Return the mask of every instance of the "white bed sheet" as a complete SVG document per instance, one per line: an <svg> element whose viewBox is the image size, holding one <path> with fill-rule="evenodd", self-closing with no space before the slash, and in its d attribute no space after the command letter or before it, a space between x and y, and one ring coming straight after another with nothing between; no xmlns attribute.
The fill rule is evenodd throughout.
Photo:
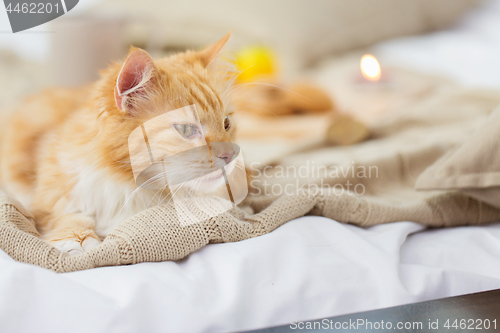
<svg viewBox="0 0 500 333"><path fill-rule="evenodd" d="M0 332L226 332L265 327L302 320L338 315L468 293L500 288L500 224L485 226L422 231L424 227L410 222L400 222L364 229L319 217L305 217L290 222L267 235L237 243L210 245L179 262L147 263L122 267L110 267L65 274L58 274L36 267L15 262L0 250ZM381 44L374 50L387 63L403 65L452 77L465 85L500 88L500 2L489 2L451 31L395 40Z"/></svg>
<svg viewBox="0 0 500 333"><path fill-rule="evenodd" d="M416 223L401 222L364 229L318 217L304 217L288 223L270 234L241 242L208 246L180 262L145 263L131 266L102 268L66 274L58 274L36 267L15 262L4 254L0 254L0 332L67 332L70 327L72 332L225 332L256 328L302 320L348 313L491 289L500 288L500 224L481 227L467 227L419 232L424 228Z"/></svg>

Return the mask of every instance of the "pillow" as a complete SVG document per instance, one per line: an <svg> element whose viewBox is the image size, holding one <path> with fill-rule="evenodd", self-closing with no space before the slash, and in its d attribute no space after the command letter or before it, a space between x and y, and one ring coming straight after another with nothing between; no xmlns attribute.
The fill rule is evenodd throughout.
<svg viewBox="0 0 500 333"><path fill-rule="evenodd" d="M476 132L461 147L446 154L425 170L418 178L415 185L418 190L448 190L457 189L474 198L500 208L500 107L497 107L492 113L484 125Z"/></svg>

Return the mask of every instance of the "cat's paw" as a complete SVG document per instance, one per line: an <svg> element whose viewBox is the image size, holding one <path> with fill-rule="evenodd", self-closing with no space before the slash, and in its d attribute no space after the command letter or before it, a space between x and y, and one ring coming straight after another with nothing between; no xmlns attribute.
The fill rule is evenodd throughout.
<svg viewBox="0 0 500 333"><path fill-rule="evenodd" d="M82 241L74 239L63 240L52 242L48 242L53 246L62 252L65 252L72 256L75 255L81 254L86 251L88 251L93 248L99 245L102 242L92 237L87 237Z"/></svg>
<svg viewBox="0 0 500 333"><path fill-rule="evenodd" d="M66 252L70 255L76 255L80 254L84 252L82 245L83 244L76 240L60 240L62 241L50 242L48 243L50 244L62 252Z"/></svg>

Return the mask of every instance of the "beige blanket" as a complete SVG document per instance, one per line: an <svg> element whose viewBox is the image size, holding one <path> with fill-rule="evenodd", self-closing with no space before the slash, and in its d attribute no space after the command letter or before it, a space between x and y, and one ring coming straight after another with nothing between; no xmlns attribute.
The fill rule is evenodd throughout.
<svg viewBox="0 0 500 333"><path fill-rule="evenodd" d="M398 221L413 221L434 227L481 224L500 220L500 211L457 192L417 192L413 188L416 177L446 151L458 145L471 134L500 102L500 94L480 91L451 90L433 95L414 105L402 106L372 127L373 139L365 143L349 147L319 147L282 158L253 181L251 186L262 195L249 195L241 207L197 224L183 225L178 222L172 206L159 206L143 212L125 222L110 234L100 246L79 256L67 256L37 238L37 232L28 216L16 202L4 195L0 195L0 248L16 260L41 266L59 272L69 272L97 267L181 259L209 243L234 242L265 234L292 219L308 214L320 215L342 222L365 226ZM278 195L286 188L288 194Z"/></svg>

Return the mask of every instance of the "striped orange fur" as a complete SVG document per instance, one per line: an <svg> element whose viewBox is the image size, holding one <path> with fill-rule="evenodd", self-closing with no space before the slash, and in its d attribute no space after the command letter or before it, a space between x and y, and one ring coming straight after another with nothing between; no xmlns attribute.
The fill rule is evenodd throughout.
<svg viewBox="0 0 500 333"><path fill-rule="evenodd" d="M76 254L96 246L116 224L130 216L157 203L152 199L153 195L165 197L168 193L143 190L135 194L136 186L130 165L127 139L132 130L146 121L168 111L192 104L196 105L207 141L230 141L234 139L235 127L233 123L227 131L224 124L232 109L225 93L231 81L232 72L223 66L218 59L219 53L231 35L227 35L217 43L201 51L189 51L168 57L154 60L143 50L133 48L124 62L114 64L102 73L101 79L89 86L78 89L50 89L30 98L15 112L6 125L1 137L0 162L0 184L5 191L23 203L35 216L37 227L45 240L64 251Z"/></svg>

